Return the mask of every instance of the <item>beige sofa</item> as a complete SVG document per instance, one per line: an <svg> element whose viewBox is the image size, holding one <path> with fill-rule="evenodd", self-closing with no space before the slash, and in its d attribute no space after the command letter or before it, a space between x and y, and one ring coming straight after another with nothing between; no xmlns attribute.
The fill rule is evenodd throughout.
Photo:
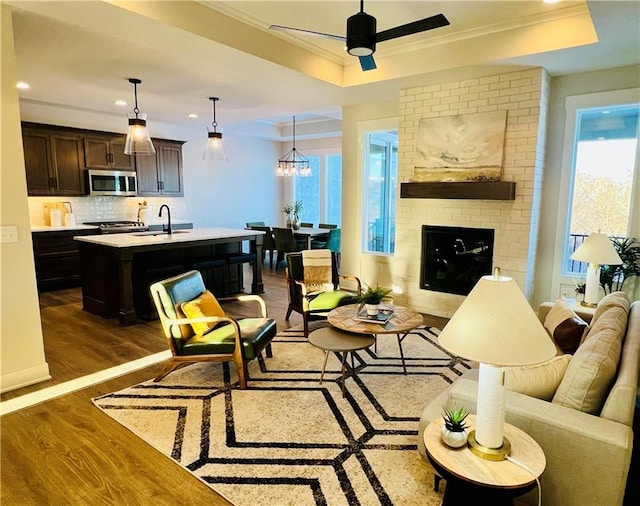
<svg viewBox="0 0 640 506"><path fill-rule="evenodd" d="M510 390L506 392L506 421L525 431L537 441L545 452L547 466L541 480L542 504L548 506L611 506L623 504L626 481L630 464L633 439L633 419L635 410L640 358L640 300L630 305L626 301L626 310L608 314L619 303L611 293L599 306L595 313L575 311L582 319L591 323L577 351L573 354L560 383L566 396L570 374L589 372L590 366L577 362L586 355L587 345L591 356L596 341L588 341L594 334L610 336L617 332L602 328L609 325L623 328L611 349L621 345L619 360L612 365L613 380L606 383L602 401L595 415L557 402L561 387L556 390L552 401L544 400ZM424 409L419 424L418 451L427 463L422 435L426 426L441 415L442 407L450 401L476 411L477 381L463 376ZM537 504L537 491L533 490L521 498L524 503ZM545 303L539 309L539 317L543 323L553 304ZM600 378L594 377L590 383L596 384ZM613 323L604 315L615 316ZM563 404L576 403L575 399L567 401Z"/></svg>

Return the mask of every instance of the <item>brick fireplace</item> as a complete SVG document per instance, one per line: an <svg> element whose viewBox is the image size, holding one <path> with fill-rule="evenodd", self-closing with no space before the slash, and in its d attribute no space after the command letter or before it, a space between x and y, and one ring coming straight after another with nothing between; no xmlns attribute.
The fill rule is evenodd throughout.
<svg viewBox="0 0 640 506"><path fill-rule="evenodd" d="M474 79L406 89L400 92L399 116L398 179L405 184L411 182L415 164L415 138L420 118L507 110L507 121L501 182L515 183L515 197L511 200L487 200L495 197L478 190L477 198L462 198L454 193L452 198L423 198L421 191L411 192L412 198L398 198L396 221L396 245L393 280L403 293L394 298L397 304L405 304L421 312L447 317L451 316L464 299L464 295L421 288L421 270L422 226L462 227L494 230L493 265L501 268L502 274L514 278L527 297L533 293L534 259L537 245L546 127L547 106L549 99L549 78L543 68L498 74Z"/></svg>

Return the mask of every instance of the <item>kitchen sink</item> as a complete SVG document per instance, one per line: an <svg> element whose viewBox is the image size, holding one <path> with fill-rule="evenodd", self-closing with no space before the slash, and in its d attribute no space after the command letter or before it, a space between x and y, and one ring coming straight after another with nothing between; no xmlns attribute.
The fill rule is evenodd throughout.
<svg viewBox="0 0 640 506"><path fill-rule="evenodd" d="M143 232L133 233L130 235L142 237L143 236L158 236L167 235L169 234L165 231L146 231L148 232ZM191 233L191 230L174 230L172 233L173 234Z"/></svg>

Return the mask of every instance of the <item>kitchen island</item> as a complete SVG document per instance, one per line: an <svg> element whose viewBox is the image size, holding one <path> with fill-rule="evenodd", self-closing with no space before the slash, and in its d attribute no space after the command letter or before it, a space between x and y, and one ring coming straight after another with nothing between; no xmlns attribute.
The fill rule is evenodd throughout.
<svg viewBox="0 0 640 506"><path fill-rule="evenodd" d="M177 230L170 235L162 232L143 232L73 237L79 244L83 306L84 310L106 318L119 316L121 325L135 324L141 319L151 319L154 313L149 294L149 284L195 268L203 273L207 287L216 295L228 295L220 292L221 287L235 286L242 291L242 262L251 262L253 266L252 293L263 293L262 268L262 248L264 231L222 228L203 228L205 229ZM243 253L244 242L249 242L250 253Z"/></svg>

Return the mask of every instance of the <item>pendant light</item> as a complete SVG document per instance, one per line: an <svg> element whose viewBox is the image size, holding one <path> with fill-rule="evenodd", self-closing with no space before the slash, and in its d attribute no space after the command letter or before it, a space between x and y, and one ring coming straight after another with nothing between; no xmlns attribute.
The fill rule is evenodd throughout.
<svg viewBox="0 0 640 506"><path fill-rule="evenodd" d="M134 98L135 104L133 114L128 113L129 118L128 123L129 125L125 145L124 153L128 155L152 155L156 153L146 125L146 114L141 114L137 102L137 85L141 84L141 80L136 78L128 78L129 82L134 85Z"/></svg>
<svg viewBox="0 0 640 506"><path fill-rule="evenodd" d="M221 161L226 161L226 155L221 132L217 132L216 109L215 103L220 99L217 97L209 97L209 99L212 103L213 117L212 123L213 131L208 130L208 138L204 154L202 159Z"/></svg>
<svg viewBox="0 0 640 506"><path fill-rule="evenodd" d="M296 150L295 143L295 114L293 117L293 145L292 150L278 160L278 163L276 169L276 176L291 176L298 175L307 177L311 175L311 169L307 158Z"/></svg>

